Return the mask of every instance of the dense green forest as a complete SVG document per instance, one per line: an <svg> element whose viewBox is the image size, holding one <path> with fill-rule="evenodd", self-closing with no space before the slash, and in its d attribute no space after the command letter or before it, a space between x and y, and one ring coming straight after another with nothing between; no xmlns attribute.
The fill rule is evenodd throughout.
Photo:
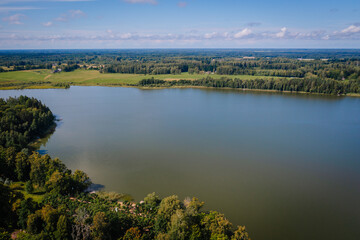
<svg viewBox="0 0 360 240"><path fill-rule="evenodd" d="M92 183L87 174L79 170L73 172L69 169L57 158L53 159L48 155L41 155L36 152L31 152L27 145L33 139L39 136L54 123L54 117L50 110L38 100L22 96L18 98L1 99L1 127L8 125L6 128L9 133L0 146L0 239L46 240L51 239L63 240L68 239L170 239L231 239L248 240L249 236L245 228L239 225L236 229L221 213L213 211L201 211L204 203L195 198L187 198L181 202L177 196L170 196L162 199L154 193L149 194L144 200L138 203L133 202L128 196L116 193L108 193L104 192L90 193L85 191ZM24 137L20 145L18 135L25 136L25 132L31 133L28 137ZM10 134L16 131L19 134Z"/></svg>
<svg viewBox="0 0 360 240"><path fill-rule="evenodd" d="M20 150L26 147L28 143L38 137L43 135L50 126L54 124L54 120L55 118L50 109L34 98L30 98L23 96L16 98L10 98L5 101L4 99L0 99L0 146L7 147L13 147L17 150Z"/></svg>
<svg viewBox="0 0 360 240"><path fill-rule="evenodd" d="M349 93L360 93L360 81L342 81L330 80L310 79L306 78L302 79L297 78L291 79L265 80L260 79L252 80L230 79L226 78L218 79L214 79L209 77L198 80L187 80L167 81L155 79L153 78L141 80L137 85L144 87L165 87L184 86L203 87L224 88L247 89L257 89L283 91L316 93L337 95Z"/></svg>

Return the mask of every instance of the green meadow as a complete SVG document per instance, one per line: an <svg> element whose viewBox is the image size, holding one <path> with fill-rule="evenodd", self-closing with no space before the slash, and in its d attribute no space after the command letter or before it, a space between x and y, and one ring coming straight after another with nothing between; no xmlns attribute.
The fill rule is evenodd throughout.
<svg viewBox="0 0 360 240"><path fill-rule="evenodd" d="M71 72L52 73L52 70L31 70L7 72L0 73L0 89L36 88L52 88L63 87L64 84L83 86L119 86L136 85L140 80L153 77L162 80L192 80L201 79L205 77L210 76L215 79L219 79L223 77L230 78L237 78L245 80L264 79L270 79L275 77L244 75L227 75L205 74L192 74L184 73L177 75L168 74L160 75L127 74L113 73L101 73L96 70L78 70Z"/></svg>

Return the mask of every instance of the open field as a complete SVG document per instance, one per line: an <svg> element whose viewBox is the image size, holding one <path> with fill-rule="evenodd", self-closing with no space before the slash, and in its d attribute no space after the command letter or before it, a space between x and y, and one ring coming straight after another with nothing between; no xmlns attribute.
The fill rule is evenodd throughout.
<svg viewBox="0 0 360 240"><path fill-rule="evenodd" d="M28 70L26 71L17 71L0 73L0 89L32 88L51 88L64 87L60 85L63 84L89 86L116 86L137 84L140 80L153 77L157 79L166 80L194 80L203 78L209 76L215 79L219 79L223 77L230 78L237 78L245 80L264 79L276 78L274 77L243 75L232 75L200 74L191 74L185 73L177 75L168 74L160 75L127 74L111 73L112 74L106 73L104 74L100 73L96 70L77 70L73 72L69 72L53 73L49 70Z"/></svg>

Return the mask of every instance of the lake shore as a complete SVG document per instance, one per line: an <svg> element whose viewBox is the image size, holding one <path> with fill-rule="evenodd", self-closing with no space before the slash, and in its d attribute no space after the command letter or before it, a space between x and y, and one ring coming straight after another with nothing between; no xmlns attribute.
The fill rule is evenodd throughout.
<svg viewBox="0 0 360 240"><path fill-rule="evenodd" d="M291 80L291 78L276 77L270 76L244 75L231 75L209 74L191 74L187 73L175 74L164 74L156 75L134 74L110 73L101 73L95 70L86 70L80 69L70 72L53 73L49 70L45 69L39 69L35 70L30 70L6 72L0 73L0 90L35 89L65 89L71 86L92 86L115 87L135 87L145 89L179 88L225 89L229 89L242 91L263 92L299 94L325 95L329 96L332 94L318 93L314 93L299 91L281 91L273 89L240 88L222 87L210 87L204 86L182 85L164 84L164 86L152 84L147 86L141 86L140 82L145 79L152 78L152 77L165 82L182 81L195 81L209 77L214 80L229 79L239 79L243 81L270 80L277 80L286 79ZM360 94L356 93L340 94L343 96L360 97Z"/></svg>
<svg viewBox="0 0 360 240"><path fill-rule="evenodd" d="M298 94L310 95L331 96L336 96L336 95L326 94L322 93L313 93L301 91L283 91L263 89L234 88L224 87L221 88L201 86L175 86L157 87L153 86L149 87L129 85L127 84L120 83L118 84L75 84L70 86L85 86L92 87L90 86L107 87L124 87L144 89L169 89L173 88L182 89L186 88L201 89L209 89L228 90L232 90L248 92L254 92L275 93ZM19 87L14 86L4 87L0 87L0 90L12 90L33 89L67 89L63 87L59 87L48 85L31 85L33 86ZM356 93L348 93L346 94L337 95L337 96L347 97L360 97L360 94Z"/></svg>

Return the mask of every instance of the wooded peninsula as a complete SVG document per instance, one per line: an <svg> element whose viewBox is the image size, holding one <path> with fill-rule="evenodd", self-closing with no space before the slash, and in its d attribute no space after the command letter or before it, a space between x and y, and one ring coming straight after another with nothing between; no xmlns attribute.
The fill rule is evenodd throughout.
<svg viewBox="0 0 360 240"><path fill-rule="evenodd" d="M201 211L204 203L196 198L187 198L181 202L176 195L161 198L154 193L147 195L143 201L135 202L127 195L111 192L89 192L88 188L93 184L88 175L80 170L71 171L57 158L52 158L48 155L41 155L29 144L35 140L43 136L55 125L55 117L49 108L35 98L21 96L17 98L0 99L0 239L46 240L53 239L59 240L72 239L123 239L229 239L246 240L250 239L245 227L241 226L234 228L224 215L215 211Z"/></svg>

